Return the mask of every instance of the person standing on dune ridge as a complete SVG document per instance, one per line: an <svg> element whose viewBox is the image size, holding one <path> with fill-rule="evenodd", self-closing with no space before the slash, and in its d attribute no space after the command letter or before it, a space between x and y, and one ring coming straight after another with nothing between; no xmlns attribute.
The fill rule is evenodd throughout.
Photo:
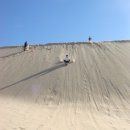
<svg viewBox="0 0 130 130"><path fill-rule="evenodd" d="M89 35L88 41L91 43L92 41L92 39Z"/></svg>
<svg viewBox="0 0 130 130"><path fill-rule="evenodd" d="M29 50L29 46L27 42L27 40L24 44L24 51L25 51Z"/></svg>

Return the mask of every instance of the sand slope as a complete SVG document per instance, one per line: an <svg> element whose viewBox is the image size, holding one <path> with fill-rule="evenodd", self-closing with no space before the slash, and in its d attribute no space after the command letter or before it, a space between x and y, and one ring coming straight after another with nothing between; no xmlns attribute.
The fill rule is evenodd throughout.
<svg viewBox="0 0 130 130"><path fill-rule="evenodd" d="M81 44L58 44L39 46L31 46L30 51L23 52L23 47L10 47L0 48L0 105L1 103L0 112L0 129L3 130L105 130L130 130L130 41L117 41L115 42L110 42L91 44L79 43ZM64 58L65 54L68 54L77 61L66 66L58 60Z"/></svg>

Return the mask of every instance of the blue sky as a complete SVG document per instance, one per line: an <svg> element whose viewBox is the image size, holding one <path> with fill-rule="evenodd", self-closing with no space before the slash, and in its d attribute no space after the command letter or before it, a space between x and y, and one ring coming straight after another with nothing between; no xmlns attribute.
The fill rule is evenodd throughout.
<svg viewBox="0 0 130 130"><path fill-rule="evenodd" d="M32 44L56 42L69 42L86 41L89 35L93 38L94 41L121 40L130 40L130 0L0 0L0 46L15 45L20 45L27 41Z"/></svg>

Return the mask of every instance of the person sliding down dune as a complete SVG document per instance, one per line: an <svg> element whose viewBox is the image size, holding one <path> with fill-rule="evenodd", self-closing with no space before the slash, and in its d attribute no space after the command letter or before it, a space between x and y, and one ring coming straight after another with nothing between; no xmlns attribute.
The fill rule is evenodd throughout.
<svg viewBox="0 0 130 130"><path fill-rule="evenodd" d="M64 62L67 66L68 63L70 63L70 58L69 60L68 56L67 54L64 60Z"/></svg>

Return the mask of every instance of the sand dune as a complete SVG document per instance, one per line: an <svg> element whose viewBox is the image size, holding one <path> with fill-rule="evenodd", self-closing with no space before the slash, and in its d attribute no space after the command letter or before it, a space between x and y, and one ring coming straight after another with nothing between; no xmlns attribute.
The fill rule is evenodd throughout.
<svg viewBox="0 0 130 130"><path fill-rule="evenodd" d="M130 128L130 41L118 41L114 42L104 42L92 44L84 43L60 44L51 44L40 46L32 46L29 51L24 52L22 47L8 47L0 48L0 105L1 103L0 112L0 130L129 130ZM69 54L70 58L77 61L66 66L59 60L64 58L65 54Z"/></svg>

